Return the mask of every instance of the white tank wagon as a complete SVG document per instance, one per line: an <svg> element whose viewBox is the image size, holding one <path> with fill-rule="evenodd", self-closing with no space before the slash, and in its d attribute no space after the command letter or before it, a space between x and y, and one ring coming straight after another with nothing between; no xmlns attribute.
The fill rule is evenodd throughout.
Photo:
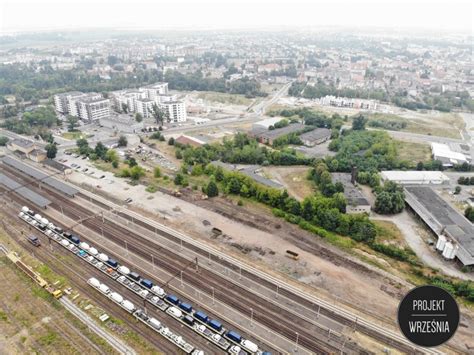
<svg viewBox="0 0 474 355"><path fill-rule="evenodd" d="M456 252L457 248L456 247L453 243L448 241L447 243L446 241L445 247L442 254L444 258L449 260L454 259L455 255L456 257Z"/></svg>
<svg viewBox="0 0 474 355"><path fill-rule="evenodd" d="M100 281L95 278L90 278L88 281L88 283L92 286L96 288L99 288L101 284L100 285Z"/></svg>
<svg viewBox="0 0 474 355"><path fill-rule="evenodd" d="M444 235L440 235L436 244L436 249L440 251L443 251L445 247L446 241L447 241L445 236Z"/></svg>

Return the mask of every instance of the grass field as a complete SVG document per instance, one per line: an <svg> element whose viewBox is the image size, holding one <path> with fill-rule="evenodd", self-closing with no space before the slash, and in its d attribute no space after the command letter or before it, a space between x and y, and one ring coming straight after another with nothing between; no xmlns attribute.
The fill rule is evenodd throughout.
<svg viewBox="0 0 474 355"><path fill-rule="evenodd" d="M396 141L396 143L399 159L409 161L415 163L422 161L428 161L431 157L431 153L430 146L427 144L411 142L401 141Z"/></svg>
<svg viewBox="0 0 474 355"><path fill-rule="evenodd" d="M198 98L202 99L206 101L215 102L226 104L248 106L252 104L253 100L245 97L244 95L232 94L213 92L204 92L198 94Z"/></svg>
<svg viewBox="0 0 474 355"><path fill-rule="evenodd" d="M460 138L459 130L463 127L464 123L460 117L454 114L440 114L436 118L432 118L432 123L428 121L431 119L428 115L421 115L422 119L414 119L406 118L393 114L386 114L376 113L368 115L369 120L387 121L403 123L406 123L406 127L399 130L401 131L419 134L453 138Z"/></svg>
<svg viewBox="0 0 474 355"><path fill-rule="evenodd" d="M63 139L76 140L83 138L89 138L92 136L90 135L84 134L83 132L79 131L76 131L72 132L65 132L61 135Z"/></svg>

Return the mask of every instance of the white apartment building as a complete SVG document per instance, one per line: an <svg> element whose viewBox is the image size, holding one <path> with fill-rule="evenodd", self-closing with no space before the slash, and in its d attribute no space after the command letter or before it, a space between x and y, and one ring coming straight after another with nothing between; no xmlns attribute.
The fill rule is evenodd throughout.
<svg viewBox="0 0 474 355"><path fill-rule="evenodd" d="M98 120L98 119L110 116L110 100L103 98L101 94L97 93L68 92L70 93L59 94L54 96L55 109L62 114L68 114L79 118L86 121Z"/></svg>
<svg viewBox="0 0 474 355"><path fill-rule="evenodd" d="M56 111L63 114L66 114L70 113L70 106L71 108L70 102L76 98L80 97L85 94L81 93L83 92L79 92L75 91L77 92L70 92L54 95L54 102Z"/></svg>
<svg viewBox="0 0 474 355"><path fill-rule="evenodd" d="M111 93L110 95L113 101L113 104L116 110L120 112L122 111L123 104L127 105L129 112L136 112L135 104L135 100L139 99L143 99L147 97L145 92L138 90L125 90Z"/></svg>
<svg viewBox="0 0 474 355"><path fill-rule="evenodd" d="M168 94L168 83L162 82L158 82L160 83L151 84L140 88L139 90L143 92L145 92L147 98L152 99L150 100L155 100L158 95L167 94Z"/></svg>
<svg viewBox="0 0 474 355"><path fill-rule="evenodd" d="M134 112L139 113L143 116L141 117L147 118L152 117L152 108L155 103L156 102L152 100L147 98L138 98L140 99L135 99L134 104Z"/></svg>
<svg viewBox="0 0 474 355"><path fill-rule="evenodd" d="M79 117L83 120L88 121L95 121L101 119L106 118L110 116L110 100L102 97L98 98L94 97L90 97L77 101L77 105L79 113Z"/></svg>
<svg viewBox="0 0 474 355"><path fill-rule="evenodd" d="M187 118L186 110L184 102L178 101L168 101L170 102L159 103L160 108L166 112L169 120L169 122L174 123L181 122L185 122Z"/></svg>

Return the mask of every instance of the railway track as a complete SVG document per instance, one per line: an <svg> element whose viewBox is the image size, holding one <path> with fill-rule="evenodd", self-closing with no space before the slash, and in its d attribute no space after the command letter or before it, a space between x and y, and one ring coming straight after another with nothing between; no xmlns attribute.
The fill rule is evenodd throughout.
<svg viewBox="0 0 474 355"><path fill-rule="evenodd" d="M390 332L385 332L383 328L378 329L366 321L354 322L354 316L349 317L347 312L336 311L327 306L322 303L319 309L320 314L328 317L350 328L356 328L360 332L369 336L374 339L407 353L419 354L423 352L407 343L391 336ZM124 212L116 212L121 217L138 225L152 232L157 233L171 241L178 244L181 242L183 246L205 257L210 256L209 252L198 246L181 239L177 236L149 224ZM282 287L280 289L280 294L300 303L309 309L314 306L314 302L307 299L304 296ZM241 271L244 276L266 287L270 290L275 290L277 284L267 279L246 270L242 268ZM218 258L213 256L212 260L223 265L231 270L237 271L239 267L223 258ZM102 202L81 193L84 198L95 204L99 207L111 211L110 207ZM65 202L65 198L57 193L48 191L48 193L53 193ZM19 171L14 171L15 178L18 178ZM351 347L351 343L346 343L346 347ZM440 353L436 351L427 351L430 353ZM66 205L73 202L67 201ZM291 324L290 329L295 328Z"/></svg>
<svg viewBox="0 0 474 355"><path fill-rule="evenodd" d="M87 283L88 275L99 277L103 279L103 275L97 270L91 267L87 274L78 272L76 268L69 265L57 258L56 251L59 251L63 255L69 255L66 251L61 248L55 247L53 253L46 244L45 246L38 248L25 241L24 236L17 232L22 231L28 233L29 229L17 226L13 227L10 223L6 228L10 235L15 235L20 246L42 262L46 264L56 273L65 276L74 286L76 290L85 295L95 304L108 312L109 314L118 319L123 319L130 316L118 306L112 302L108 302L104 297L93 291ZM166 353L179 353L180 349L168 342L163 340L154 332L137 322L132 321L127 323L131 330L140 335L158 349ZM14 221L17 217L14 212L8 216ZM134 299L135 304L142 304L138 299ZM127 299L133 299L127 295ZM1 212L5 213L5 209Z"/></svg>
<svg viewBox="0 0 474 355"><path fill-rule="evenodd" d="M364 353L364 350L354 343L333 337L331 341L333 345L327 343L328 333L322 333L320 328L301 318L296 318L294 314L266 300L218 275L200 267L199 278L183 272L183 280L205 293L210 294L214 292L215 298L249 317L252 308L254 310L253 317L254 321L263 324L268 328L284 336L292 342L295 338L295 334L298 333L298 345L318 354L325 354L345 352L350 353ZM92 230L119 245L123 245L127 241L129 251L147 260L152 257L156 266L161 268L173 275L179 274L182 269L188 266L189 260L164 248L157 248L156 244L143 237L107 220L103 220L98 216L91 218L91 210L77 205L74 201L48 189L42 188L39 192L48 197L53 202L50 206L73 220L84 220L82 225ZM24 181L31 183L30 188L38 186L31 178L23 178ZM16 171L9 171L12 176L18 178ZM95 243L87 236L81 236L86 240Z"/></svg>

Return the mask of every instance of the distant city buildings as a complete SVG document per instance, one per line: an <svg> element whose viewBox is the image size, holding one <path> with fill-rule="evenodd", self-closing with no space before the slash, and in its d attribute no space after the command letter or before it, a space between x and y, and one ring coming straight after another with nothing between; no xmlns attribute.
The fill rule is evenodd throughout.
<svg viewBox="0 0 474 355"><path fill-rule="evenodd" d="M110 117L110 100L103 97L102 94L94 93L69 92L66 93L54 95L54 102L56 111L63 114L77 117L85 121L96 121L102 118Z"/></svg>
<svg viewBox="0 0 474 355"><path fill-rule="evenodd" d="M367 100L351 98L341 97L337 97L328 95L319 99L319 103L324 106L330 106L348 108L360 109L367 110L377 110L377 103L373 100Z"/></svg>

